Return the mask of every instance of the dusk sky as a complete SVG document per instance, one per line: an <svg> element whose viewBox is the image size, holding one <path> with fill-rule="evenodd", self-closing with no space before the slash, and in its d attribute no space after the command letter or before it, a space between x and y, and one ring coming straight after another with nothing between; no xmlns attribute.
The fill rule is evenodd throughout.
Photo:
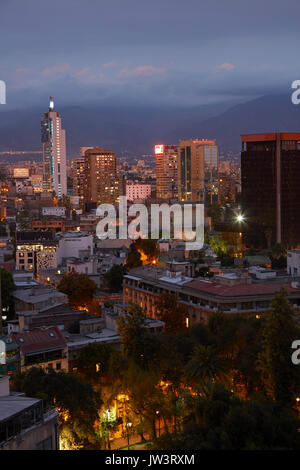
<svg viewBox="0 0 300 470"><path fill-rule="evenodd" d="M291 82L300 78L299 64L300 16L300 0L256 0L246 2L241 0L211 0L207 2L196 0L84 0L50 0L46 2L39 0L0 0L0 79L5 80L7 87L7 105L12 106L23 106L39 104L53 94L60 103L79 103L96 101L113 104L196 105L237 99L246 101L261 95L283 92L289 93Z"/></svg>

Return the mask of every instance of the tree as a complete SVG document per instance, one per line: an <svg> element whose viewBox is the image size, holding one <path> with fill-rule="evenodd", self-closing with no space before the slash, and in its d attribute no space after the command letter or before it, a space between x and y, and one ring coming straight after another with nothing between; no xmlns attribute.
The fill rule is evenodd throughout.
<svg viewBox="0 0 300 470"><path fill-rule="evenodd" d="M225 365L225 361L218 356L216 349L212 346L205 346L200 344L195 347L191 358L186 367L186 376L188 380L192 380L196 384L203 381L213 381L217 379L224 379L226 369Z"/></svg>
<svg viewBox="0 0 300 470"><path fill-rule="evenodd" d="M153 444L152 449L171 450L177 450L181 449L192 450L265 450L300 449L299 421L289 410L280 408L278 404L271 402L257 403L256 401L242 400L235 396L231 391L227 390L219 383L207 388L207 392L200 395L186 395L185 399L186 417L184 421L184 427L182 432L171 434L165 434Z"/></svg>
<svg viewBox="0 0 300 470"><path fill-rule="evenodd" d="M99 381L99 377L103 376L109 372L109 364L112 353L114 349L112 345L105 343L90 343L85 348L81 349L79 358L77 363L79 371L89 380L91 380L96 383Z"/></svg>
<svg viewBox="0 0 300 470"><path fill-rule="evenodd" d="M111 293L112 292L120 292L122 289L123 277L126 273L127 271L126 267L117 265L113 265L111 269L104 275L104 278Z"/></svg>
<svg viewBox="0 0 300 470"><path fill-rule="evenodd" d="M178 299L176 294L168 293L163 293L160 297L156 304L156 314L159 319L165 323L165 332L173 334L177 333L185 328L186 310L183 305L179 304Z"/></svg>
<svg viewBox="0 0 300 470"><path fill-rule="evenodd" d="M70 305L77 307L82 306L86 307L92 299L97 289L96 283L89 278L87 274L80 274L76 272L71 272L64 275L56 288L61 292L67 294Z"/></svg>
<svg viewBox="0 0 300 470"><path fill-rule="evenodd" d="M154 365L158 352L159 345L157 337L155 333L148 331L147 326L147 320L140 306L131 303L124 315L120 318L118 326L118 331L122 339L122 349L126 357L132 360L144 368L150 367L150 364Z"/></svg>
<svg viewBox="0 0 300 470"><path fill-rule="evenodd" d="M131 269L141 266L142 266L141 254L138 251L134 242L133 242L130 247L130 250L127 256L126 264L125 267L130 270Z"/></svg>
<svg viewBox="0 0 300 470"><path fill-rule="evenodd" d="M228 253L228 246L226 242L219 237L219 236L216 235L211 238L209 243L211 248L216 254L219 258L221 258Z"/></svg>
<svg viewBox="0 0 300 470"><path fill-rule="evenodd" d="M163 410L163 405L164 399L162 391L157 385L159 381L159 375L154 369L146 370L133 361L129 361L129 362L126 372L123 376L122 385L121 383L122 390L129 398L126 404L127 409L135 419L138 424L140 433L143 434L143 432L147 430L152 438L156 438L156 426L155 426L157 417L156 410Z"/></svg>
<svg viewBox="0 0 300 470"><path fill-rule="evenodd" d="M95 424L98 420L98 411L102 403L101 398L99 393L94 391L91 385L83 382L76 376L63 372L56 372L51 370L47 374L40 368L34 367L16 376L14 386L16 390L23 392L28 396L32 397L43 398L44 408L48 409L55 406L59 411L61 434L65 443L66 447L75 446L78 448L99 448L100 444L95 431Z"/></svg>
<svg viewBox="0 0 300 470"><path fill-rule="evenodd" d="M296 366L291 362L291 346L293 341L298 338L300 331L295 319L294 311L288 300L286 291L282 289L276 293L271 303L271 310L266 312L263 321L263 344L261 353L259 354L258 365L265 391L267 395L276 400L286 404L290 404L294 402L296 395L299 390L299 372Z"/></svg>

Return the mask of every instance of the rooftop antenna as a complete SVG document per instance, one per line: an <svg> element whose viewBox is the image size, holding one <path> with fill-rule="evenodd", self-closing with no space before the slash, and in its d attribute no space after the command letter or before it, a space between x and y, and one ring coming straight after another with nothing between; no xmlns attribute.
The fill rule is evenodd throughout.
<svg viewBox="0 0 300 470"><path fill-rule="evenodd" d="M52 96L50 96L49 109L49 111L53 111L54 109L54 101Z"/></svg>

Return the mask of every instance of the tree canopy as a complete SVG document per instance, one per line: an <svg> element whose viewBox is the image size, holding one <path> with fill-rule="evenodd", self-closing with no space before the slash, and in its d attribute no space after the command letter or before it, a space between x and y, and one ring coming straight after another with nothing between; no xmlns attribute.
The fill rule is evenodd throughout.
<svg viewBox="0 0 300 470"><path fill-rule="evenodd" d="M87 306L92 299L97 289L96 283L89 278L87 274L80 274L76 272L71 272L64 275L56 288L61 292L67 294L70 305L76 307L83 306Z"/></svg>

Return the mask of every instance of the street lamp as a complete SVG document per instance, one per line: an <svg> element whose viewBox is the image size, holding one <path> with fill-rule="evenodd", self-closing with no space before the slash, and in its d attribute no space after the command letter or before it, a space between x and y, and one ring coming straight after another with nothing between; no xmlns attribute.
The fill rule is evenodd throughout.
<svg viewBox="0 0 300 470"><path fill-rule="evenodd" d="M133 423L129 422L126 424L127 430L127 439L128 451L130 448L130 430L132 426L132 424Z"/></svg>
<svg viewBox="0 0 300 470"><path fill-rule="evenodd" d="M236 221L239 223L243 222L245 219L245 218L242 214L238 214L236 217Z"/></svg>
<svg viewBox="0 0 300 470"><path fill-rule="evenodd" d="M243 214L240 213L236 215L236 221L239 225L243 223L245 220L245 218ZM239 238L238 249L240 253L242 249L242 241L241 236L242 238L242 234L240 231L239 236Z"/></svg>
<svg viewBox="0 0 300 470"><path fill-rule="evenodd" d="M158 437L160 437L160 417L159 415L160 413L158 409L156 412L156 414L158 418Z"/></svg>

